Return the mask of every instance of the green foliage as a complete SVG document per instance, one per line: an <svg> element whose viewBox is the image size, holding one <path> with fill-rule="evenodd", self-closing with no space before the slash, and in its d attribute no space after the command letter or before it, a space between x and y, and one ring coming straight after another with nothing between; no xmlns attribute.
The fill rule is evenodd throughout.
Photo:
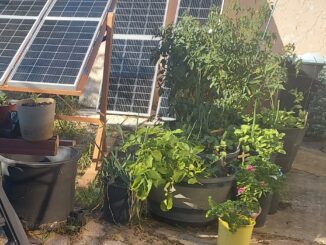
<svg viewBox="0 0 326 245"><path fill-rule="evenodd" d="M274 129L263 129L257 124L251 123L253 124L245 124L240 126L240 128L236 129L234 133L238 137L241 148L244 153L255 154L262 158L268 161L273 153L281 153L285 154L283 147L283 141L284 133L280 133Z"/></svg>
<svg viewBox="0 0 326 245"><path fill-rule="evenodd" d="M101 183L96 180L94 180L87 188L83 188L77 189L76 194L76 201L79 206L83 208L92 209L96 208L101 202L102 200Z"/></svg>
<svg viewBox="0 0 326 245"><path fill-rule="evenodd" d="M144 201L147 197L153 186L157 188L162 188L165 193L165 198L161 204L161 210L170 210L173 205L173 200L172 196L174 184L179 182L186 181L190 184L197 183L197 176L204 171L203 160L197 155L203 151L203 147L198 145L193 146L183 137L181 130L171 130L165 129L161 126L139 128L133 135L132 133L123 145L122 150L127 154L131 153L131 157L126 166L131 179L131 189L140 201Z"/></svg>
<svg viewBox="0 0 326 245"><path fill-rule="evenodd" d="M254 201L250 202L246 202L242 200L238 200L234 201L228 200L226 202L219 204L214 203L214 202L210 196L208 200L210 209L207 213L205 217L218 217L229 224L230 232L234 233L240 228L244 226L253 224L253 219L251 218L252 214L258 211L259 207L259 203Z"/></svg>
<svg viewBox="0 0 326 245"><path fill-rule="evenodd" d="M8 98L6 94L5 93L1 93L0 96L0 106L3 106L8 105Z"/></svg>
<svg viewBox="0 0 326 245"><path fill-rule="evenodd" d="M241 121L241 114L253 100L262 98L268 93L282 89L286 74L285 69L281 64L282 58L272 53L272 35L268 34L263 38L263 29L270 12L269 7L265 6L259 11L238 9L234 18L219 14L219 9L212 9L207 22L202 24L194 18L187 16L183 17L174 28L170 27L161 32L162 45L156 55L160 60L163 70L161 84L171 88L170 107L175 109L178 121L193 125L196 121L196 127L201 130L209 131L213 129L224 128L231 123Z"/></svg>
<svg viewBox="0 0 326 245"><path fill-rule="evenodd" d="M326 66L324 66L319 75L318 79L319 83L316 83L315 92L312 100L310 105L309 114L309 125L308 134L313 136L322 137L326 137Z"/></svg>
<svg viewBox="0 0 326 245"><path fill-rule="evenodd" d="M34 104L37 104L38 102L38 100L40 96L40 94L38 94L32 93L30 96L30 98Z"/></svg>
<svg viewBox="0 0 326 245"><path fill-rule="evenodd" d="M257 114L257 122L261 125L266 128L280 129L291 128L304 128L306 123L306 112L302 108L301 104L304 98L303 93L294 89L289 92L294 98L294 105L292 109L287 111L288 110L280 110L279 103L279 100L276 108L273 104L271 108L263 108L260 113Z"/></svg>
<svg viewBox="0 0 326 245"><path fill-rule="evenodd" d="M253 200L258 201L259 198L273 192L280 190L284 183L285 177L277 165L265 159L263 159L258 156L251 156L246 158L244 162L239 166L239 170L237 172L236 179L238 191L238 195L240 199L247 202Z"/></svg>

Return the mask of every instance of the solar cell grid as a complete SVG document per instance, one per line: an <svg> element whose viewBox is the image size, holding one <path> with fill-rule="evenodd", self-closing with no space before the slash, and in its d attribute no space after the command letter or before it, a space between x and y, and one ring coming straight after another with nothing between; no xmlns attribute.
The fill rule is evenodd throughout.
<svg viewBox="0 0 326 245"><path fill-rule="evenodd" d="M57 0L50 12L48 16L67 17L92 17L99 18L102 16L108 2L108 0Z"/></svg>
<svg viewBox="0 0 326 245"><path fill-rule="evenodd" d="M28 34L30 30L35 22L35 20L13 19L0 19L0 81L2 82L6 71L13 60Z"/></svg>
<svg viewBox="0 0 326 245"><path fill-rule="evenodd" d="M25 16L33 16L35 17L39 15L46 4L48 0L1 0L0 3L0 15L4 15Z"/></svg>
<svg viewBox="0 0 326 245"><path fill-rule="evenodd" d="M159 28L163 26L167 0L120 0L117 5L116 12L115 33L120 34L126 34L149 35L155 35L159 29Z"/></svg>
<svg viewBox="0 0 326 245"><path fill-rule="evenodd" d="M57 20L45 20L44 24L43 24L18 67L12 79L16 81L40 83L56 83L70 85L74 85L76 81L87 53L98 24L98 21L83 21Z"/></svg>
<svg viewBox="0 0 326 245"><path fill-rule="evenodd" d="M222 3L222 0L180 0L180 3L178 15L178 19L182 18L182 17L187 11L191 16L195 17L200 20L204 20L207 19L209 12L210 8L214 6L218 6L220 7Z"/></svg>
<svg viewBox="0 0 326 245"><path fill-rule="evenodd" d="M109 106L108 110L111 111L130 112L142 114L148 114L151 101L152 93L153 81L155 73L155 66L152 64L151 59L152 50L157 46L159 41L155 40L129 40L113 39L113 48L111 69L109 94L108 98Z"/></svg>

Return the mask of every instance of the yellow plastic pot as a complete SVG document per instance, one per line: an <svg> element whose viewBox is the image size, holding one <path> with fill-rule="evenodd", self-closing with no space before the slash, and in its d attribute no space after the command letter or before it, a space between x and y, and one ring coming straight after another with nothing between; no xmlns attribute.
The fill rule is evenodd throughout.
<svg viewBox="0 0 326 245"><path fill-rule="evenodd" d="M229 231L229 227L228 223L220 219L219 218L218 231L218 237L217 244L220 245L249 245L250 243L251 238L253 230L255 223L256 222L252 220L252 224L244 226L238 229L234 234Z"/></svg>

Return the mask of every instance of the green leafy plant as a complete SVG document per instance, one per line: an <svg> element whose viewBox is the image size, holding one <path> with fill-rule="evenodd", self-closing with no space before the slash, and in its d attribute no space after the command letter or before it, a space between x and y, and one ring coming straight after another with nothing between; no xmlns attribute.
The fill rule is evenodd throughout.
<svg viewBox="0 0 326 245"><path fill-rule="evenodd" d="M257 123L261 125L266 128L280 129L293 128L305 128L307 114L302 108L301 104L304 98L302 93L295 89L294 89L289 92L294 98L294 105L292 109L288 110L280 110L280 101L277 101L277 105L275 106L272 104L271 108L263 108L260 113L257 114Z"/></svg>
<svg viewBox="0 0 326 245"><path fill-rule="evenodd" d="M309 114L309 126L308 133L310 136L325 137L326 137L326 66L324 66L319 75L319 83L316 83L315 87L315 91L310 105Z"/></svg>
<svg viewBox="0 0 326 245"><path fill-rule="evenodd" d="M268 194L268 193L272 193L281 189L285 181L285 177L278 166L270 161L265 159L263 159L258 156L250 156L243 161L240 165L236 175L237 193L238 197L242 200L251 202L253 199L257 201L261 197Z"/></svg>
<svg viewBox="0 0 326 245"><path fill-rule="evenodd" d="M144 201L153 187L164 189L165 194L165 198L161 203L161 210L170 210L173 205L173 184L185 181L190 184L194 184L198 182L197 177L204 171L203 160L197 155L203 151L203 147L198 145L191 145L182 135L182 130L171 130L165 129L161 126L140 128L124 142L122 149L126 153L131 153L131 158L126 167L131 179L131 189L135 194L138 200Z"/></svg>
<svg viewBox="0 0 326 245"><path fill-rule="evenodd" d="M264 26L270 13L268 6L264 6L259 11L252 9L236 9L234 17L230 17L226 14L220 15L219 9L212 9L207 22L202 23L190 16L185 16L178 23L175 28L170 27L163 29L161 34L162 44L156 54L162 68L161 85L171 88L170 103L170 108L175 111L177 119L180 123L195 125L197 131L202 131L206 133L219 128L224 128L231 123L241 122L241 115L255 99L262 99L272 91L277 91L282 88L286 77L286 70L282 63L282 58L272 53L273 35L268 33L264 34Z"/></svg>
<svg viewBox="0 0 326 245"><path fill-rule="evenodd" d="M4 106L10 104L8 102L8 98L6 94L2 93L0 95L0 106Z"/></svg>
<svg viewBox="0 0 326 245"><path fill-rule="evenodd" d="M258 212L259 208L259 203L255 201L247 202L249 201L237 200L233 201L228 199L226 202L220 204L216 204L210 196L208 200L210 210L206 213L206 217L217 217L228 223L230 232L234 233L240 228L244 226L253 224L253 219L251 218L254 213Z"/></svg>
<svg viewBox="0 0 326 245"><path fill-rule="evenodd" d="M248 154L257 155L263 159L269 159L273 153L281 153L285 154L283 147L283 141L284 133L280 133L274 129L267 129L261 128L258 124L253 123L249 124L245 124L240 126L241 127L235 130L234 134L238 137L241 148L243 152Z"/></svg>

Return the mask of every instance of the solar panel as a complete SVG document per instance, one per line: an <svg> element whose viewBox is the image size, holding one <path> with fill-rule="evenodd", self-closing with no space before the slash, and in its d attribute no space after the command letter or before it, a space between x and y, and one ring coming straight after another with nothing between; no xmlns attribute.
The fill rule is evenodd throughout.
<svg viewBox="0 0 326 245"><path fill-rule="evenodd" d="M120 34L127 34L150 35L155 35L163 24L166 10L167 2L166 0L151 0L153 1L145 0L120 0L117 6L116 12L115 33Z"/></svg>
<svg viewBox="0 0 326 245"><path fill-rule="evenodd" d="M66 17L91 17L100 18L103 14L103 10L106 9L107 4L109 0L57 0L54 5L49 14L49 16Z"/></svg>
<svg viewBox="0 0 326 245"><path fill-rule="evenodd" d="M8 68L13 61L19 50L21 49L22 45L26 39L36 20L12 19L0 19L0 80L2 84L9 71Z"/></svg>
<svg viewBox="0 0 326 245"><path fill-rule="evenodd" d="M113 39L113 48L110 79L109 100L109 111L130 112L138 114L148 114L151 102L152 95L153 81L155 74L155 67L151 62L151 54L153 49L158 46L158 40L125 40Z"/></svg>
<svg viewBox="0 0 326 245"><path fill-rule="evenodd" d="M70 85L74 85L77 79L81 67L86 57L86 54L92 41L98 22L91 21L45 20L45 21L21 62L16 70L12 80L23 82L27 82L30 81L38 83L54 83Z"/></svg>
<svg viewBox="0 0 326 245"><path fill-rule="evenodd" d="M156 67L151 61L151 55L153 50L159 45L159 41L154 38L159 29L164 23L165 16L167 5L167 0L120 0L117 5L116 10L115 32L113 46L113 55L111 68L109 94L108 97L108 112L115 114L126 114L149 115L150 113L153 95L156 73Z"/></svg>
<svg viewBox="0 0 326 245"><path fill-rule="evenodd" d="M192 16L200 20L206 20L208 17L209 11L212 6L221 7L222 3L222 0L180 0L178 14L178 21L186 12L188 13Z"/></svg>
<svg viewBox="0 0 326 245"><path fill-rule="evenodd" d="M48 89L75 90L82 75L85 71L86 64L89 57L92 52L93 46L99 33L100 27L104 20L110 1L105 0L77 0L57 0L50 10L50 15L46 16L39 26L32 40L22 56L8 84L14 86ZM58 6L66 6L60 11L56 11ZM71 11L71 6L75 6L73 14ZM86 12L84 6L89 6ZM65 16L72 14L72 17Z"/></svg>
<svg viewBox="0 0 326 245"><path fill-rule="evenodd" d="M222 0L180 0L176 17L177 21L181 19L183 15L187 13L201 21L207 20L210 10L213 6L220 7L222 6ZM169 110L169 99L170 89L166 87L163 87L161 97L160 95L156 116L164 120L172 120L174 117Z"/></svg>
<svg viewBox="0 0 326 245"><path fill-rule="evenodd" d="M0 1L0 15L5 15L24 16L37 16L42 12L43 8L47 3L47 0L4 0Z"/></svg>

